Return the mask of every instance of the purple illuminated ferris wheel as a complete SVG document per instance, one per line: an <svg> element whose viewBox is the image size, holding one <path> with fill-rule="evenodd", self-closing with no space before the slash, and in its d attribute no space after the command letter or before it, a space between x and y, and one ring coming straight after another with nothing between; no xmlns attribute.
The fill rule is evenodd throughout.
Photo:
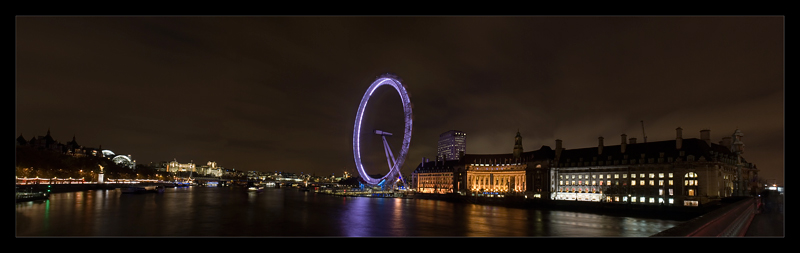
<svg viewBox="0 0 800 253"><path fill-rule="evenodd" d="M376 186L393 187L397 180L401 180L404 186L406 184L401 175L400 170L407 155L411 138L412 128L412 112L410 99L404 85L403 86L398 77L390 74L383 74L376 79L367 90L361 102L356 116L353 137L353 148L356 167L360 176L369 185ZM381 135L383 142L389 168L389 173L380 178L373 178L367 175L361 160L360 137L362 122L365 110L370 97L377 88L384 85L388 85L392 87L397 91L401 98L404 114L404 131L402 145L399 153L397 157L394 156L386 140L386 136L391 136L394 134L379 130L373 130L374 134Z"/></svg>

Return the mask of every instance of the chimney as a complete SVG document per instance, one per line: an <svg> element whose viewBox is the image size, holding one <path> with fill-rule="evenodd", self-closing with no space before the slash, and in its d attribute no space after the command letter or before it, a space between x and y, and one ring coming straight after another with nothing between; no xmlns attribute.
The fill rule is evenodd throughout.
<svg viewBox="0 0 800 253"><path fill-rule="evenodd" d="M622 134L621 137L621 153L625 153L626 148L627 144L626 142L627 138L627 136L626 134Z"/></svg>
<svg viewBox="0 0 800 253"><path fill-rule="evenodd" d="M676 127L676 149L681 149L682 145L682 128L678 127L677 129Z"/></svg>
<svg viewBox="0 0 800 253"><path fill-rule="evenodd" d="M598 154L602 154L603 146L603 138L602 136L597 139L599 140L598 147Z"/></svg>
<svg viewBox="0 0 800 253"><path fill-rule="evenodd" d="M705 141L707 144L707 145L711 146L710 131L709 129L704 129L700 131L701 136L701 140Z"/></svg>
<svg viewBox="0 0 800 253"><path fill-rule="evenodd" d="M636 140L638 139L634 138L630 138L629 141L630 139L630 144L636 144Z"/></svg>

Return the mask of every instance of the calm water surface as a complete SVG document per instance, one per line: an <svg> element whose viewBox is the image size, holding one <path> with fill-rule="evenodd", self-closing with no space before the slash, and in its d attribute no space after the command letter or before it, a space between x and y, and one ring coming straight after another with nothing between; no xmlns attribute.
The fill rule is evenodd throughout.
<svg viewBox="0 0 800 253"><path fill-rule="evenodd" d="M202 236L225 237L481 237L647 237L682 223L678 221L610 216L564 211L533 210L431 200L383 198L341 197L289 189L268 189L259 193L251 193L242 188L226 187L191 187L187 188L169 188L163 193L123 194L118 190L104 190L53 194L48 201L16 203L16 236L21 237L79 236L84 237L132 237L136 236L155 237L187 237Z"/></svg>

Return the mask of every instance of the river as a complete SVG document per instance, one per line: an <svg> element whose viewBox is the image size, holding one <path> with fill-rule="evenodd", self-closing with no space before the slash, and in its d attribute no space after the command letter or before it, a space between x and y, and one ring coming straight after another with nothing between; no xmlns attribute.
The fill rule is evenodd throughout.
<svg viewBox="0 0 800 253"><path fill-rule="evenodd" d="M266 189L262 192L249 192L237 187L187 187L183 188L169 188L163 193L123 194L118 190L95 190L52 194L49 200L16 203L16 237L280 237L648 237L682 223L681 221L612 216L566 211L526 209L422 199L344 197L301 191L292 188Z"/></svg>

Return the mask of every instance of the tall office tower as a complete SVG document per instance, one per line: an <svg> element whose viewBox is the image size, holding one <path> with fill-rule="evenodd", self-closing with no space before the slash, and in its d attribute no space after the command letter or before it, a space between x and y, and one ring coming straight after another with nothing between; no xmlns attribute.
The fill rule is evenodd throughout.
<svg viewBox="0 0 800 253"><path fill-rule="evenodd" d="M444 133L440 134L438 143L437 154L437 160L459 160L459 153L466 153L466 133L456 130L451 130Z"/></svg>

